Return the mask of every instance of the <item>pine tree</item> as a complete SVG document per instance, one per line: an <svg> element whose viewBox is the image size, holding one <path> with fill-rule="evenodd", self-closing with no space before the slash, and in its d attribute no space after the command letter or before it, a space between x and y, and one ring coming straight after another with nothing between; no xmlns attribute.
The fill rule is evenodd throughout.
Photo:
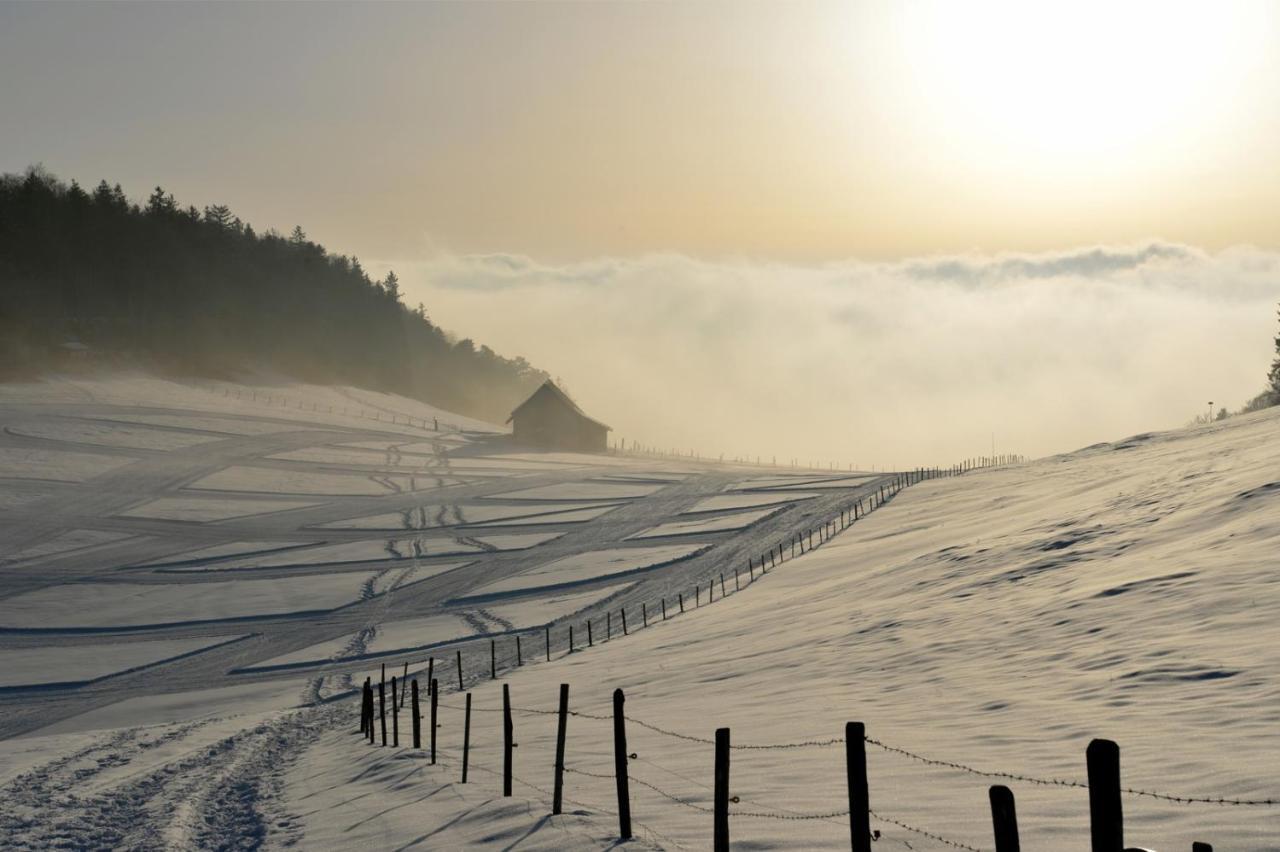
<svg viewBox="0 0 1280 852"><path fill-rule="evenodd" d="M227 230L233 228L233 223L238 221L228 206L220 204L205 206L203 215L204 221L219 228L221 230Z"/></svg>
<svg viewBox="0 0 1280 852"><path fill-rule="evenodd" d="M295 226L289 238L290 242L295 245L301 245L307 242L306 234L300 226L296 225Z"/></svg>
<svg viewBox="0 0 1280 852"><path fill-rule="evenodd" d="M1268 391L1270 395L1272 405L1280 405L1280 334L1278 334L1275 340L1276 352L1276 359L1274 360L1269 373L1269 377ZM1280 316L1280 310L1278 310L1278 316Z"/></svg>
<svg viewBox="0 0 1280 852"><path fill-rule="evenodd" d="M397 301L400 299L400 288L398 278L393 271L389 271L384 281L382 286L391 297Z"/></svg>

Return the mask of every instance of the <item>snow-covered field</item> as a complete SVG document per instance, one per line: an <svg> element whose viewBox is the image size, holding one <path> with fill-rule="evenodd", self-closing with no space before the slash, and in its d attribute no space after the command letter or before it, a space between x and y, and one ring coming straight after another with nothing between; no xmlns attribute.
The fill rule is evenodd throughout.
<svg viewBox="0 0 1280 852"><path fill-rule="evenodd" d="M636 848L708 848L714 729L730 726L735 745L803 745L733 751L731 829L737 848L847 848L842 725L863 720L872 740L938 761L1031 778L1085 780L1084 748L1093 736L1119 741L1126 785L1176 796L1280 799L1280 655L1274 651L1280 583L1273 575L1280 529L1280 412L1264 412L1193 430L1136 437L1025 465L916 484L820 547L747 580L746 560L838 513L883 481L865 474L788 472L636 459L519 452L475 423L435 443L429 413L419 441L442 479L418 489L308 493L304 505L279 511L271 482L245 481L228 500L262 501L262 513L156 518L125 513L148 500L186 500L192 484L227 470L389 479L404 462L393 449L423 421L421 404L379 395L381 421L326 410L344 391L300 386L275 391L311 409L233 407L236 391L139 379L0 388L1 451L31 453L69 452L82 420L124 419L139 402L177 424L212 416L258 424L217 429L218 440L110 447L112 466L78 468L53 495L5 504L0 523L11 551L30 554L2 568L0 656L12 669L0 705L0 848L608 848L616 839L610 722L611 692L625 689ZM1024 849L1079 849L1088 843L1088 791L931 765L868 743L875 848L955 849L906 825L973 849L992 848L986 786L1006 782L1015 792ZM1124 800L1128 844L1175 851L1203 839L1219 849L1277 849L1280 807L1177 803L1130 794ZM408 747L408 710L399 713L401 749L369 747L357 736L357 685L380 663L422 678L428 657L442 686L438 764ZM462 559L402 554L355 565L306 556L369 547L371 530L425 529L480 549ZM549 817L558 683L572 686L564 815ZM501 686L515 704L515 797L501 797ZM455 654L460 650L473 705L469 783L459 784L462 714ZM383 471L343 470L355 460L323 450L340 444L387 451ZM554 533L522 550L493 550L491 525L510 535ZM172 568L228 566L256 559L249 576ZM486 472L472 482L448 477L455 463ZM128 612L133 595L150 609Z"/></svg>

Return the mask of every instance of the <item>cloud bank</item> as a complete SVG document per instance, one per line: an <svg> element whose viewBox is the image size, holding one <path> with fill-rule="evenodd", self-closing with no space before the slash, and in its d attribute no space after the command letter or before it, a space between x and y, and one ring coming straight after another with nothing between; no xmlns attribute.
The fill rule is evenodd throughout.
<svg viewBox="0 0 1280 852"><path fill-rule="evenodd" d="M939 464L990 451L993 434L997 451L1040 455L1185 423L1210 401L1236 408L1260 390L1270 361L1280 289L1280 254L1244 248L1210 254L1185 245L1154 244L1025 255L930 257L891 263L844 262L816 266L707 261L676 255L600 259L556 266L515 255L446 256L395 265L410 301L424 301L435 320L510 355L521 354L558 376L587 411L613 426L615 437L706 453L876 466Z"/></svg>

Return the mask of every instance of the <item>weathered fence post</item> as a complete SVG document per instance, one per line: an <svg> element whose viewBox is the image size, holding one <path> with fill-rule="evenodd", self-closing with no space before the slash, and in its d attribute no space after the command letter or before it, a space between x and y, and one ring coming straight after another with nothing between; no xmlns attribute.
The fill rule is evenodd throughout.
<svg viewBox="0 0 1280 852"><path fill-rule="evenodd" d="M464 687L463 684L463 672L461 652L459 648L456 651L456 656L458 679L458 687L459 691L463 691Z"/></svg>
<svg viewBox="0 0 1280 852"><path fill-rule="evenodd" d="M624 636L628 634L627 624L626 619L625 608L620 610L623 630L624 632Z"/></svg>
<svg viewBox="0 0 1280 852"><path fill-rule="evenodd" d="M496 679L496 639L491 639L491 679Z"/></svg>
<svg viewBox="0 0 1280 852"><path fill-rule="evenodd" d="M517 634L515 637L516 648L517 652L517 663L518 667L522 666L522 656L520 636Z"/></svg>
<svg viewBox="0 0 1280 852"><path fill-rule="evenodd" d="M865 746L865 725L860 722L847 722L845 726L847 781L850 815L851 847L852 852L871 852L871 837L869 807L869 798Z"/></svg>
<svg viewBox="0 0 1280 852"><path fill-rule="evenodd" d="M553 802L553 814L560 814L562 810L563 777L568 708L569 685L563 682L560 687L554 785Z"/></svg>
<svg viewBox="0 0 1280 852"><path fill-rule="evenodd" d="M384 748L387 744L386 709L385 704L385 682L380 682L379 689L379 708L381 728L381 743Z"/></svg>
<svg viewBox="0 0 1280 852"><path fill-rule="evenodd" d="M722 571L719 575L720 582L722 594L722 599L726 595L725 590L725 586L724 575Z"/></svg>
<svg viewBox="0 0 1280 852"><path fill-rule="evenodd" d="M504 742L503 789L503 797L510 797L512 793L512 777L513 727L511 713L509 690L509 684L503 683L503 720Z"/></svg>
<svg viewBox="0 0 1280 852"><path fill-rule="evenodd" d="M436 762L438 719L438 684L433 680L430 686L430 736L431 762L434 766ZM469 709L470 704L470 695L468 692L467 703Z"/></svg>
<svg viewBox="0 0 1280 852"><path fill-rule="evenodd" d="M419 690L417 678L412 681L411 688L411 720L413 743L413 747L416 751L421 748L421 722L419 710Z"/></svg>
<svg viewBox="0 0 1280 852"><path fill-rule="evenodd" d="M399 707L397 695L397 680L394 675L391 682L392 688L392 726L393 738L392 743L393 747L399 747L398 736L398 711Z"/></svg>
<svg viewBox="0 0 1280 852"><path fill-rule="evenodd" d="M575 651L574 642L573 627L571 623L568 628L569 644L569 650L571 654Z"/></svg>
<svg viewBox="0 0 1280 852"><path fill-rule="evenodd" d="M994 785L989 788L989 795L992 817L996 852L1020 852L1020 846L1017 826L1014 796L1008 787L1001 785Z"/></svg>
<svg viewBox="0 0 1280 852"><path fill-rule="evenodd" d="M429 656L428 669L426 680L429 689L433 689L432 685L434 682L434 656L430 657Z"/></svg>
<svg viewBox="0 0 1280 852"><path fill-rule="evenodd" d="M471 709L472 697L469 691L465 697L464 734L463 753L461 783L467 783L469 760L469 751L471 720Z"/></svg>
<svg viewBox="0 0 1280 852"><path fill-rule="evenodd" d="M546 661L550 663L551 657L551 640L550 623L545 628Z"/></svg>
<svg viewBox="0 0 1280 852"><path fill-rule="evenodd" d="M729 823L728 819L729 785L730 728L718 728L715 733L714 798L714 852L729 852Z"/></svg>
<svg viewBox="0 0 1280 852"><path fill-rule="evenodd" d="M735 586L735 591L740 591L739 573L737 568L735 566L734 570Z"/></svg>
<svg viewBox="0 0 1280 852"><path fill-rule="evenodd" d="M642 601L642 623L645 628L647 628L647 603Z"/></svg>
<svg viewBox="0 0 1280 852"><path fill-rule="evenodd" d="M613 706L615 773L618 803L619 830L621 839L626 840L632 838L629 791L629 782L627 764L628 757L624 713L624 692L619 688L613 692Z"/></svg>
<svg viewBox="0 0 1280 852"><path fill-rule="evenodd" d="M679 609L680 613L684 613L684 607L683 594L682 592L678 594Z"/></svg>
<svg viewBox="0 0 1280 852"><path fill-rule="evenodd" d="M667 620L667 614L665 604L665 595L661 600L661 606L662 618L664 621Z"/></svg>
<svg viewBox="0 0 1280 852"><path fill-rule="evenodd" d="M1092 852L1123 852L1123 822L1121 796L1119 747L1115 742L1104 739L1093 739L1088 746L1086 754L1087 761L1090 805Z"/></svg>
<svg viewBox="0 0 1280 852"><path fill-rule="evenodd" d="M593 647L593 633L591 621L590 619L587 619L586 626L587 624L588 640L589 647Z"/></svg>

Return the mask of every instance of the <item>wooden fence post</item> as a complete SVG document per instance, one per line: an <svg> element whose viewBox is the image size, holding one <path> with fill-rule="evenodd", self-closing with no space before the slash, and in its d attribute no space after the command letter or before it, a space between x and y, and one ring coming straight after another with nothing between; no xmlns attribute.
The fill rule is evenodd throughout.
<svg viewBox="0 0 1280 852"><path fill-rule="evenodd" d="M734 570L735 586L735 591L740 591L739 573L737 568L735 566Z"/></svg>
<svg viewBox="0 0 1280 852"><path fill-rule="evenodd" d="M615 774L617 792L620 839L627 840L632 838L627 762L628 758L624 713L624 692L619 688L613 692L613 715L614 737Z"/></svg>
<svg viewBox="0 0 1280 852"><path fill-rule="evenodd" d="M374 723L374 695L372 687L371 678L366 678L367 701L368 709L368 726L367 730L368 740L370 744L374 744L375 740Z"/></svg>
<svg viewBox="0 0 1280 852"><path fill-rule="evenodd" d="M722 571L719 575L720 582L722 594L722 598L726 595L725 590L725 586L724 575Z"/></svg>
<svg viewBox="0 0 1280 852"><path fill-rule="evenodd" d="M1095 739L1090 742L1086 753L1088 772L1091 826L1092 852L1123 852L1123 822L1121 796L1119 747L1115 742L1104 739Z"/></svg>
<svg viewBox="0 0 1280 852"><path fill-rule="evenodd" d="M560 686L554 785L553 802L553 814L560 814L562 810L563 777L568 708L569 685L563 682Z"/></svg>
<svg viewBox="0 0 1280 852"><path fill-rule="evenodd" d="M851 847L852 852L871 852L871 836L869 810L869 794L867 776L865 744L865 725L860 722L847 722L845 726L847 781L850 815Z"/></svg>
<svg viewBox="0 0 1280 852"><path fill-rule="evenodd" d="M575 650L574 643L573 626L571 623L568 628L569 644L569 650L572 654Z"/></svg>
<svg viewBox="0 0 1280 852"><path fill-rule="evenodd" d="M621 614L622 625L624 633L624 636L628 634L627 623L626 621L625 608L620 610Z"/></svg>
<svg viewBox="0 0 1280 852"><path fill-rule="evenodd" d="M463 674L462 659L460 649L456 649L456 656L458 679L458 687L459 691L463 691L464 688L463 683Z"/></svg>
<svg viewBox="0 0 1280 852"><path fill-rule="evenodd" d="M379 708L381 728L381 743L384 748L387 744L386 709L385 704L385 682L380 682L379 689Z"/></svg>
<svg viewBox="0 0 1280 852"><path fill-rule="evenodd" d="M413 747L416 751L421 748L421 720L419 710L419 690L417 678L412 681L411 688L411 719L413 743Z"/></svg>
<svg viewBox="0 0 1280 852"><path fill-rule="evenodd" d="M591 621L588 617L586 624L588 635L588 641L589 647L593 647L593 633Z"/></svg>
<svg viewBox="0 0 1280 852"><path fill-rule="evenodd" d="M430 734L431 764L435 764L436 762L438 719L438 684L433 680L430 685ZM467 703L469 709L470 704L470 695L468 692Z"/></svg>
<svg viewBox="0 0 1280 852"><path fill-rule="evenodd" d="M393 736L392 745L397 748L399 747L398 736L398 714L399 706L397 694L397 679L394 675L391 682L392 688L392 728Z"/></svg>
<svg viewBox="0 0 1280 852"><path fill-rule="evenodd" d="M715 733L714 798L714 842L713 847L715 852L729 852L729 823L728 819L729 787L730 728L718 728Z"/></svg>
<svg viewBox="0 0 1280 852"><path fill-rule="evenodd" d="M661 604L662 618L664 621L667 620L667 614L665 604L665 595L661 600Z"/></svg>
<svg viewBox="0 0 1280 852"><path fill-rule="evenodd" d="M516 648L517 652L517 663L518 667L522 666L522 658L521 643L519 633L515 637Z"/></svg>
<svg viewBox="0 0 1280 852"><path fill-rule="evenodd" d="M545 628L546 661L550 663L551 657L551 638L550 625L548 624Z"/></svg>
<svg viewBox="0 0 1280 852"><path fill-rule="evenodd" d="M514 746L513 739L513 728L510 703L509 684L503 683L503 721L504 743L503 788L503 797L510 797L512 793L512 754Z"/></svg>
<svg viewBox="0 0 1280 852"><path fill-rule="evenodd" d="M426 680L429 689L434 688L430 685L434 683L434 656L430 657L429 656L428 669Z"/></svg>
<svg viewBox="0 0 1280 852"><path fill-rule="evenodd" d="M496 639L491 639L491 679L496 679Z"/></svg>
<svg viewBox="0 0 1280 852"><path fill-rule="evenodd" d="M467 692L465 698L464 732L463 755L461 783L467 783L469 760L469 751L471 720L471 693Z"/></svg>
<svg viewBox="0 0 1280 852"><path fill-rule="evenodd" d="M678 594L679 609L680 613L684 613L684 607L683 594L682 592Z"/></svg>
<svg viewBox="0 0 1280 852"><path fill-rule="evenodd" d="M1001 785L994 785L989 788L989 797L991 808L996 852L1020 852L1020 846L1017 826L1014 796L1008 787Z"/></svg>

